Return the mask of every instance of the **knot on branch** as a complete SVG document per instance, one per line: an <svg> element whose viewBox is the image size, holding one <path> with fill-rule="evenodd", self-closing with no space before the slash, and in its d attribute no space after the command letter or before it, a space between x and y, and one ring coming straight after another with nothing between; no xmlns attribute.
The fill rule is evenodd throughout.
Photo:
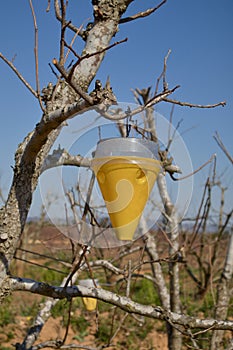
<svg viewBox="0 0 233 350"><path fill-rule="evenodd" d="M86 41L88 37L90 30L93 28L94 24L93 22L89 22L86 27L84 31L83 29L82 33L81 31L79 35L81 36L84 41Z"/></svg>
<svg viewBox="0 0 233 350"><path fill-rule="evenodd" d="M171 177L175 173L182 173L181 169L176 165L172 164L173 162L173 157L169 157L168 152L167 150L159 150L159 155L162 167L166 173L167 171Z"/></svg>
<svg viewBox="0 0 233 350"><path fill-rule="evenodd" d="M5 231L0 229L0 243L1 243L7 240L8 236L7 232L5 232Z"/></svg>
<svg viewBox="0 0 233 350"><path fill-rule="evenodd" d="M65 105L73 103L76 101L78 101L80 97L74 89L75 88L70 88L70 84L66 81L64 80L60 80L60 82L56 85L54 85L50 82L47 86L42 89L42 94L41 99L45 105L46 109L47 114L48 113L60 108Z"/></svg>
<svg viewBox="0 0 233 350"><path fill-rule="evenodd" d="M140 89L136 88L135 91L136 95L137 93L136 97L139 103L143 105L146 105L150 98L150 95L151 87L149 87L147 88ZM142 99L142 103L139 98L140 96Z"/></svg>
<svg viewBox="0 0 233 350"><path fill-rule="evenodd" d="M96 104L104 103L105 106L109 106L115 104L117 104L117 100L115 95L114 94L110 85L110 83L109 79L108 79L105 85L105 87L102 87L102 84L100 80L96 80L95 85L95 89L90 93L90 97L93 99L93 103Z"/></svg>
<svg viewBox="0 0 233 350"><path fill-rule="evenodd" d="M42 100L46 105L47 101L50 101L51 100L54 88L53 84L50 81L47 86L48 87L43 88L42 91Z"/></svg>
<svg viewBox="0 0 233 350"><path fill-rule="evenodd" d="M96 20L106 20L110 18L112 19L118 17L119 13L119 8L118 10L119 2L118 0L92 0L92 3L94 12L94 16Z"/></svg>

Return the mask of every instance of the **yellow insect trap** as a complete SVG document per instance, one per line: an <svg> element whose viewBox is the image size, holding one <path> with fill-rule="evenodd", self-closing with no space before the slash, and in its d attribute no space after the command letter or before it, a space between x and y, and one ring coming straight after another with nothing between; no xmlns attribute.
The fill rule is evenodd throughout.
<svg viewBox="0 0 233 350"><path fill-rule="evenodd" d="M97 299L89 297L82 297L82 300L84 305L86 309L86 310L91 312L95 310L96 310L97 304ZM98 281L97 279L93 280L91 279L87 279L85 280L79 280L79 284L82 286L89 287L93 287L98 286Z"/></svg>
<svg viewBox="0 0 233 350"><path fill-rule="evenodd" d="M98 142L94 158L92 162L92 168L94 172L108 211L112 226L114 229L119 240L132 240L141 216L149 197L161 168L158 159L158 148L156 143L145 139L129 138L112 138L102 140Z"/></svg>

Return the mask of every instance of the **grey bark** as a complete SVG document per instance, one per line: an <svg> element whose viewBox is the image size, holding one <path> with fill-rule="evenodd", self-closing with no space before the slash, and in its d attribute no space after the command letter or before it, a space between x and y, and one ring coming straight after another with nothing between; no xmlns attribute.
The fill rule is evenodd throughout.
<svg viewBox="0 0 233 350"><path fill-rule="evenodd" d="M215 310L215 317L218 321L220 319L225 320L227 317L230 300L231 294L231 284L233 269L233 234L231 234L229 241L228 249L224 267L222 274L217 287L217 300ZM210 346L210 350L219 349L223 349L223 342L224 330L213 331Z"/></svg>
<svg viewBox="0 0 233 350"><path fill-rule="evenodd" d="M180 295L179 272L179 265L175 262L169 264L170 284L170 291L168 293L162 273L159 264L154 264L155 273L157 280L157 287L162 305L168 310L170 310L179 313L181 312L180 305ZM179 249L179 233L177 216L175 208L168 193L165 177L163 173L159 173L157 181L160 195L164 207L164 211L168 220L167 225L169 237L171 244L169 248L169 252L171 257L175 255ZM180 350L182 345L182 340L181 333L176 328L172 327L171 323L167 322L168 346L169 350ZM158 142L154 117L154 107L146 109L145 127L150 131L152 140ZM142 98L143 104L146 104L150 98L150 88L146 88L148 89L136 90L136 96L139 103L140 101L138 95ZM150 234L148 237L149 249L149 254L158 260L155 238L154 241Z"/></svg>
<svg viewBox="0 0 233 350"><path fill-rule="evenodd" d="M133 301L129 298L111 292L100 288L90 288L79 285L66 288L48 285L47 283L37 282L31 279L11 278L9 282L12 290L34 293L59 299L79 297L93 297L116 306L129 313L133 313L155 319L159 319L170 323L173 325L181 326L187 329L193 329L197 328L204 329L212 329L233 330L233 321L225 320L207 319L203 319L165 310L159 306L143 305Z"/></svg>
<svg viewBox="0 0 233 350"><path fill-rule="evenodd" d="M153 262L152 264L152 268L153 274L155 281L155 286L158 291L158 292L162 307L166 310L170 310L170 300L169 295L162 270L161 264L158 262ZM159 256L157 252L156 238L150 233L149 232L146 236L146 250L152 260L157 261L159 260Z"/></svg>
<svg viewBox="0 0 233 350"><path fill-rule="evenodd" d="M170 256L173 257L179 252L179 231L177 214L173 204L168 193L167 189L165 176L162 173L158 175L158 180L157 180L159 192L164 206L165 213L167 217L167 223L169 238L171 243L170 246ZM176 262L171 262L169 267L170 281L170 307L172 312L181 313L180 288L179 277L179 264ZM182 345L182 336L180 332L176 329L174 327L170 327L170 332L168 336L169 342L169 350L177 350L181 349Z"/></svg>

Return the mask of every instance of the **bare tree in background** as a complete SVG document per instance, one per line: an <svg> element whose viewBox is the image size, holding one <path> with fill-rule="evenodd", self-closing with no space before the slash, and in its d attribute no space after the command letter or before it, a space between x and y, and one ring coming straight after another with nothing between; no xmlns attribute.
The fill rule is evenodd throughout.
<svg viewBox="0 0 233 350"><path fill-rule="evenodd" d="M204 221L198 214L191 241L186 244L187 238L181 243L181 234L177 214L168 192L166 184L165 173L169 173L174 179L174 173L179 173L179 169L168 156L168 150L161 151L160 156L164 172L159 175L158 186L163 206L163 213L167 227L166 242L167 258L161 258L156 235L149 231L144 237L144 249L140 251L140 264L150 264L151 273L140 276L152 281L159 296L160 305L146 305L133 301L130 289L135 270L139 269L128 264L126 269L106 259L96 259L96 254L90 262L88 258L92 252L91 248L73 244L73 258L69 266L69 272L59 287L20 276L11 276L11 265L24 230L33 195L42 172L47 167L67 165L80 166L89 166L88 161L79 156L75 157L68 154L66 150L61 149L57 150L58 157L49 154L67 119L77 117L89 110L95 110L104 117L116 122L120 129L119 122L140 112L145 112L145 129L150 131L151 140L157 143L156 127L153 117L153 107L158 103L163 102L201 108L210 108L226 104L222 102L212 105L194 105L172 99L171 95L179 86L169 89L166 80L166 72L167 56L164 61L164 69L153 94L149 89L135 90L138 107L134 110L122 111L116 115L110 112L111 105L116 104L117 100L106 76L106 84L96 81L94 90L90 92L89 87L96 75L108 50L122 42L111 42L122 24L151 15L167 2L164 0L155 7L127 17L127 8L133 0L92 0L93 20L84 31L66 19L67 2L63 0L54 0L55 15L61 26L60 49L59 58L53 59L51 67L57 75L56 85L49 83L45 89L40 89L38 70L37 24L32 2L29 1L34 21L35 37L36 89L32 87L17 70L13 63L0 53L0 57L18 76L24 84L38 100L42 111L41 119L35 127L25 138L16 150L13 181L7 199L0 212L0 297L1 303L11 293L15 291L29 292L49 297L44 303L22 343L16 345L17 349L37 349L45 347L64 347L66 343L66 336L59 342L55 339L39 345L34 345L46 321L51 314L51 310L60 298L70 300L77 297L92 297L110 304L124 311L126 318L128 314L138 315L165 322L168 336L168 349L178 350L182 348L182 343L190 343L193 348L200 349L199 336L208 332L214 332L213 339L221 332L233 329L233 322L227 319L227 307L232 292L229 281L232 275L232 253L229 247L225 265L218 286L219 296L222 288L227 288L227 294L223 301L219 299L214 318L200 317L190 314L181 301L181 290L180 269L185 270L198 286L202 283L192 270L186 260L185 249L187 253L187 259L198 236L199 223ZM125 294L117 293L95 286L90 288L80 285L77 279L82 270L92 271L94 280L94 268L100 268L126 280ZM71 31L75 38L83 38L85 45L81 54L73 50L73 42L68 44L66 38L66 31ZM232 213L229 213L219 229L219 241L222 236ZM134 248L124 248L119 256L130 256ZM73 66L67 68L67 53L74 56ZM90 215L89 203L86 203L83 213L83 218ZM71 207L76 204L72 191L69 195ZM208 216L208 201L203 216L205 221ZM114 333L106 346L110 346L114 339ZM224 303L224 313L220 309L221 303ZM198 264L203 266L201 259L197 257ZM49 0L47 11L52 11ZM208 281L214 281L210 272ZM83 347L76 343L71 347ZM216 262L214 257L211 266ZM162 263L167 267L162 269ZM92 349L98 349L94 344ZM123 129L122 136L126 136Z"/></svg>

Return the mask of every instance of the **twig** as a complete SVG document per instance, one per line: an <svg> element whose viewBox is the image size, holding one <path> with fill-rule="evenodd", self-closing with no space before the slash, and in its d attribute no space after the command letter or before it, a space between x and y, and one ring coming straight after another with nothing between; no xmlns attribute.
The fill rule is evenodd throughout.
<svg viewBox="0 0 233 350"><path fill-rule="evenodd" d="M174 130L172 137L170 135L170 130L169 131L169 136L168 143L166 149L168 151L172 143L175 138L175 136L180 126L183 121L183 119L182 119L180 120L179 120ZM169 130L170 128L170 124L171 125L169 121ZM173 104L172 106L174 106Z"/></svg>
<svg viewBox="0 0 233 350"><path fill-rule="evenodd" d="M90 212L90 201L94 185L95 179L95 175L93 171L92 174L88 187L87 195L84 208L82 216L82 220L85 220L87 213Z"/></svg>
<svg viewBox="0 0 233 350"><path fill-rule="evenodd" d="M62 15L61 24L61 30L60 47L60 55L59 62L63 67L64 63L64 42L66 26L67 26L65 17L66 15L66 6L64 2L64 0L61 0L61 11Z"/></svg>
<svg viewBox="0 0 233 350"><path fill-rule="evenodd" d="M166 81L166 76L167 62L168 58L171 53L171 49L169 49L167 54L164 58L164 61L163 70L159 77L157 79L155 90L155 94L157 94L159 85L161 78L163 78L163 91L166 91L168 89L168 85Z"/></svg>
<svg viewBox="0 0 233 350"><path fill-rule="evenodd" d="M133 110L128 111L128 110L119 116L117 117L112 116L107 113L103 113L102 115L108 119L113 120L118 120L123 119L127 117L131 117L141 112L142 112L148 108L149 108L162 101L169 95L173 93L178 87L179 89L179 84L172 89L166 91L153 96L152 98L147 101L145 105L141 105ZM152 131L153 130L149 131L152 132Z"/></svg>
<svg viewBox="0 0 233 350"><path fill-rule="evenodd" d="M218 145L225 154L232 164L233 164L233 159L232 157L226 148L221 139L217 131L216 131L215 135L213 137L217 143Z"/></svg>
<svg viewBox="0 0 233 350"><path fill-rule="evenodd" d="M87 246L83 246L81 254L80 253L79 258L77 262L75 260L73 263L73 267L71 272L67 279L67 280L64 287L66 288L72 280L73 277L79 269L81 265L83 260L85 257L86 252L87 252L89 247Z"/></svg>
<svg viewBox="0 0 233 350"><path fill-rule="evenodd" d="M21 81L35 97L38 98L38 94L37 93L31 86L24 78L19 72L12 62L10 61L0 52L0 57L13 71L18 77Z"/></svg>
<svg viewBox="0 0 233 350"><path fill-rule="evenodd" d="M49 12L50 10L51 0L48 0L48 6L47 4L46 12Z"/></svg>
<svg viewBox="0 0 233 350"><path fill-rule="evenodd" d="M125 313L123 317L120 322L120 323L115 331L112 335L110 339L109 338L108 346L110 346L113 340L121 329L123 325L123 324L128 316L130 314L126 313Z"/></svg>
<svg viewBox="0 0 233 350"><path fill-rule="evenodd" d="M48 63L49 66L53 74L55 75L56 79L60 80L59 79L59 76L55 71L53 68L54 67L50 64L52 63Z"/></svg>
<svg viewBox="0 0 233 350"><path fill-rule="evenodd" d="M66 327L65 332L61 345L64 345L66 341L69 331L71 318L72 304L72 297L69 301L68 313L68 317Z"/></svg>
<svg viewBox="0 0 233 350"><path fill-rule="evenodd" d="M171 49L169 49L167 54L164 59L164 63L163 78L163 90L166 91L167 91L168 87L168 85L166 81L166 75L167 65L167 61L171 53Z"/></svg>
<svg viewBox="0 0 233 350"><path fill-rule="evenodd" d="M173 93L179 86L177 86L172 89L166 91L154 96L144 105L140 105L133 110L126 110L125 112L121 113L113 114L108 113L110 112L106 112L106 106L104 105L99 104L99 105L95 107L96 111L100 113L100 115L104 117L109 120L114 120L116 121L131 117L142 112L160 102L164 100L165 97Z"/></svg>
<svg viewBox="0 0 233 350"><path fill-rule="evenodd" d="M60 8L58 0L55 0L54 3L56 17L58 21L62 22L62 17L60 13ZM78 28L70 22L65 24L68 26L69 30L70 29L76 33L80 34L80 29Z"/></svg>
<svg viewBox="0 0 233 350"><path fill-rule="evenodd" d="M65 41L64 39L64 45L67 46L69 50L67 52L65 57L65 61L64 61L65 63L67 59L70 51L71 51L71 49L75 52L72 48L72 46L82 28L82 26L80 26L79 30L76 32L75 33L70 45L68 46L68 45Z"/></svg>
<svg viewBox="0 0 233 350"><path fill-rule="evenodd" d="M42 111L45 112L45 109L42 103L40 92L39 73L38 54L38 30L36 18L35 12L33 7L32 0L29 0L31 10L33 19L34 27L35 44L34 49L35 61L36 79L36 83L37 97Z"/></svg>
<svg viewBox="0 0 233 350"><path fill-rule="evenodd" d="M132 247L134 248L128 249L128 248L120 252L119 255L118 255L111 260L112 264L114 262L116 262L124 257L142 250L142 247L138 246L136 247Z"/></svg>
<svg viewBox="0 0 233 350"><path fill-rule="evenodd" d="M74 56L80 60L81 60L81 56L76 53L76 52L72 47L73 40L71 44L72 45L66 44L68 43L64 40L63 39L64 43L64 47L65 45L69 50L70 51L74 54Z"/></svg>
<svg viewBox="0 0 233 350"><path fill-rule="evenodd" d="M74 191L73 190L65 192L67 197L68 197L69 203L73 216L76 227L78 230L79 232L81 229L81 225L80 220L75 209L75 207L77 204L75 200L74 193ZM68 214L66 214L67 220L67 226L68 224ZM73 257L74 255L74 248L73 250ZM71 241L72 243L72 240Z"/></svg>
<svg viewBox="0 0 233 350"><path fill-rule="evenodd" d="M145 11L140 12L134 15L129 17L123 18L119 21L120 24L127 23L129 22L137 19L146 17L150 15L160 8L161 6L165 4L167 0L163 0L159 5L153 8L148 9Z"/></svg>
<svg viewBox="0 0 233 350"><path fill-rule="evenodd" d="M219 248L220 245L219 244L221 240L221 239L226 227L227 227L228 223L231 218L233 213L233 208L227 215L224 223L220 229L219 230L218 235L214 243L214 251L212 256L212 260L211 261L212 265L214 264L218 256Z"/></svg>
<svg viewBox="0 0 233 350"><path fill-rule="evenodd" d="M223 101L215 104L207 105L194 104L187 102L183 102L176 100L165 98L164 97L164 101L167 102L175 104L182 106L184 106L192 108L214 108L220 106L224 106L226 105L226 101Z"/></svg>
<svg viewBox="0 0 233 350"><path fill-rule="evenodd" d="M169 150L171 144L174 137L174 133L172 138L171 134L171 130L172 122L174 111L175 105L172 105L171 111L170 114L169 122L168 137L168 141L166 149ZM177 131L177 128L176 129Z"/></svg>
<svg viewBox="0 0 233 350"><path fill-rule="evenodd" d="M64 65L69 55L70 51L71 51L76 55L79 57L76 52L72 49L72 45L73 45L75 40L79 33L79 31L81 31L82 26L80 26L79 30L76 32L75 33L74 37L73 37L70 45L69 46L63 38L64 42L64 46L68 47L68 50L65 56L64 61ZM49 65L49 66L52 72L56 77L58 81L57 84L58 86L58 83L60 79L60 78L53 68L50 62ZM55 89L56 91L56 88Z"/></svg>
<svg viewBox="0 0 233 350"><path fill-rule="evenodd" d="M72 67L69 73L69 78L70 80L72 76L76 67L80 64L80 62L84 60L99 54L103 53L108 50L112 48L117 45L121 44L125 42L127 42L128 38L126 37L125 39L115 42L112 44L104 48L99 50L92 53L87 53L86 55L80 56L69 46L66 43L66 45L74 54L78 59L74 65Z"/></svg>
<svg viewBox="0 0 233 350"><path fill-rule="evenodd" d="M153 106L154 104L160 102L161 100L166 101L167 97L165 96L168 96L174 92L174 91L180 87L180 85L178 85L173 88L169 90L167 88L167 90L162 92L158 94L155 94L145 105L146 108Z"/></svg>
<svg viewBox="0 0 233 350"><path fill-rule="evenodd" d="M130 287L132 274L131 265L131 260L129 260L128 263L128 273L127 280L126 293L126 297L129 297L130 293Z"/></svg>
<svg viewBox="0 0 233 350"><path fill-rule="evenodd" d="M209 181L209 177L208 177L206 182L205 185L201 200L198 210L197 215L195 219L195 223L194 223L192 232L191 236L190 245L190 250L195 240L201 226L201 224L204 218L203 215L201 217L201 211L204 204L204 201L206 194ZM199 221L199 220L201 220L200 224ZM199 226L198 224L199 222Z"/></svg>
<svg viewBox="0 0 233 350"><path fill-rule="evenodd" d="M51 341L46 341L33 346L31 349L34 350L39 350L45 348L63 349L75 349L92 350L97 350L101 348L97 347L99 348L95 348L83 345L75 344L73 344L61 345L61 342L58 340L49 340Z"/></svg>
<svg viewBox="0 0 233 350"><path fill-rule="evenodd" d="M202 290L202 284L200 280L196 277L191 268L187 263L187 261L184 265L186 270L188 274L197 285L200 291L201 288Z"/></svg>
<svg viewBox="0 0 233 350"><path fill-rule="evenodd" d="M171 175L170 173L171 178L175 181L179 181L189 178L189 177L194 175L210 163L216 158L216 154L213 154L210 159L195 170L193 172L189 174L179 178L175 178L172 173Z"/></svg>
<svg viewBox="0 0 233 350"><path fill-rule="evenodd" d="M200 331L195 332L193 335L194 336L205 333L212 329L213 329L214 326L212 326L208 328Z"/></svg>
<svg viewBox="0 0 233 350"><path fill-rule="evenodd" d="M67 273L63 271L53 268L49 267L48 266L33 262L23 258L20 258L15 255L14 258L17 260L28 263L29 264L40 267L41 268L46 268L48 270L57 272L62 274L67 275Z"/></svg>
<svg viewBox="0 0 233 350"><path fill-rule="evenodd" d="M191 340L191 341L193 345L192 349L193 348L194 349L201 350L196 341L194 338L194 336L190 329L186 329L188 330L186 331Z"/></svg>
<svg viewBox="0 0 233 350"><path fill-rule="evenodd" d="M37 252L22 248L17 248L17 251L20 251L34 255L38 257L49 259L63 264L63 263L67 264L67 266L71 267L71 264L60 259L54 257L50 255L50 256L43 254Z"/></svg>
<svg viewBox="0 0 233 350"><path fill-rule="evenodd" d="M163 262L168 264L177 262L182 263L186 262L184 261L179 260L179 257L176 257L174 254L173 257L170 256L166 258L162 258L147 260L145 260L136 265L132 270L132 272L139 269L140 268L144 265L149 264L154 264L156 263L161 264ZM142 275L133 273L132 277L133 276L137 275L138 276L142 276L146 278L146 279L150 279L151 275L150 277L146 275Z"/></svg>
<svg viewBox="0 0 233 350"><path fill-rule="evenodd" d="M74 83L65 70L63 66L61 66L59 62L54 58L53 61L54 66L56 67L63 77L75 91L78 95L79 95L87 102L91 105L93 105L93 99L81 89L78 85Z"/></svg>

